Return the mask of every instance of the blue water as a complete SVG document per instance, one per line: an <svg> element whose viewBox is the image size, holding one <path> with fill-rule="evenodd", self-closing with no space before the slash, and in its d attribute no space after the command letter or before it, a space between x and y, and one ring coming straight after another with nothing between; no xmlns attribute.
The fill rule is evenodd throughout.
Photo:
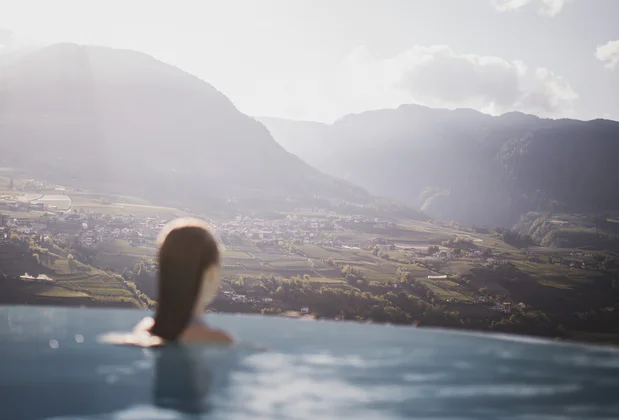
<svg viewBox="0 0 619 420"><path fill-rule="evenodd" d="M112 331L129 331L147 312L124 310L29 307L0 307L0 420L37 419L233 419L541 419L619 419L619 352L612 350L543 340L350 323L295 320L279 317L207 315L208 322L241 338L244 343L230 350L204 348L151 350L97 343L97 335ZM267 351L254 350L250 344L267 345Z"/></svg>

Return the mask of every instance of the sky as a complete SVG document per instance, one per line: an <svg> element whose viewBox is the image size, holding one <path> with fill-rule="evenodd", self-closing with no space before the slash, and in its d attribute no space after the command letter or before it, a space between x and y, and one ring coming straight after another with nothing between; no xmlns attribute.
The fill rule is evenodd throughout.
<svg viewBox="0 0 619 420"><path fill-rule="evenodd" d="M0 54L28 45L70 42L140 50L202 78L230 98L240 111L250 115L331 122L347 114L414 103L442 108L471 108L495 115L516 110L552 118L619 119L619 0L187 0L179 1L165 0L0 0Z"/></svg>

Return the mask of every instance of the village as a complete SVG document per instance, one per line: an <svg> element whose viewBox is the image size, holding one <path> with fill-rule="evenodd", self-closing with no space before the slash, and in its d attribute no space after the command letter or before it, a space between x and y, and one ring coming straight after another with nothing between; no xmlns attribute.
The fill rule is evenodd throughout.
<svg viewBox="0 0 619 420"><path fill-rule="evenodd" d="M15 218L0 214L0 233L4 234L5 239L15 234L20 240L33 235L40 235L54 239L52 240L68 239L77 241L81 246L92 246L118 239L125 240L135 246L147 246L154 247L154 240L165 223L155 218L145 218L141 219L132 215L126 216L114 216L101 213L87 213L80 211L74 210L69 212L46 213L37 218Z"/></svg>
<svg viewBox="0 0 619 420"><path fill-rule="evenodd" d="M416 294L425 300L478 314L525 312L530 306L513 298L507 290L498 286L489 288L467 285L472 278L468 267L482 267L490 270L508 264L528 264L562 266L570 270L602 270L601 264L590 254L579 250L563 251L559 254L536 249L510 250L496 242L487 228L466 229L437 222L433 225L424 223L404 228L400 221L357 214L340 214L320 208L308 208L270 218L239 215L230 220L215 222L205 217L213 233L224 247L224 287L217 300L227 310L265 311L277 308L301 315L312 313L314 308L289 303L270 294L258 294L233 286L237 278L256 279L263 275L284 279L299 278L321 287L335 288L350 287L361 292L380 294L390 291ZM0 200L0 243L14 240L25 241L35 238L75 249L89 250L95 254L123 255L137 258L129 266L113 265L96 258L88 262L98 269L111 270L133 282L150 297L156 273L156 237L171 217L157 212L131 211L129 207L120 214L105 209L118 210L118 205L105 198L96 206L89 207L70 201L68 205L61 198L68 197L61 187L54 187L38 181L20 185L21 192L2 196ZM18 277L28 283L54 284L54 276L28 271ZM141 262L144 272L149 272L149 278L140 282L133 277L137 274L132 264ZM55 200L44 200L50 197L37 193L42 188L53 191ZM412 274L415 284L402 283L402 276L407 273Z"/></svg>
<svg viewBox="0 0 619 420"><path fill-rule="evenodd" d="M232 221L220 224L216 229L222 241L232 243L236 240L243 239L275 243L281 239L298 241L304 244L328 245L334 247L344 247L361 248L360 242L354 240L345 242L337 239L337 233L347 230L353 225L370 224L376 228L396 227L394 222L377 218L371 219L361 215L341 215L323 210L316 211L323 216L308 216L288 215L283 219L268 220L246 216L238 216Z"/></svg>

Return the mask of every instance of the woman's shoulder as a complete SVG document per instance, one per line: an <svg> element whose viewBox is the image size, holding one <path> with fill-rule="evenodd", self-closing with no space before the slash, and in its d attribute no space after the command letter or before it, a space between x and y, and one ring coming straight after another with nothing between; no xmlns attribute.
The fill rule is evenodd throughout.
<svg viewBox="0 0 619 420"><path fill-rule="evenodd" d="M134 346L143 347L154 347L164 344L164 340L157 336L150 333L150 329L154 323L154 320L150 317L146 317L137 324L131 332L112 332L98 336L99 341L109 344Z"/></svg>
<svg viewBox="0 0 619 420"><path fill-rule="evenodd" d="M159 346L165 343L163 339L150 333L150 330L154 324L153 318L149 317L145 317L138 323L130 333L111 333L105 334L99 337L100 341L111 344L124 345L132 345L142 347L150 347ZM196 343L231 344L235 342L234 338L224 331L213 329L203 325L189 325L183 332L179 338L181 342Z"/></svg>
<svg viewBox="0 0 619 420"><path fill-rule="evenodd" d="M182 334L180 338L182 342L205 342L221 344L230 344L234 342L233 337L224 331L212 329L202 325L190 325Z"/></svg>

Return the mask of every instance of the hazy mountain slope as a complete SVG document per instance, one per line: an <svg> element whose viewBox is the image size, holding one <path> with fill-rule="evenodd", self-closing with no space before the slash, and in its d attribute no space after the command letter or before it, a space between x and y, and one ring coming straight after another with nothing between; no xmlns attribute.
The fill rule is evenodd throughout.
<svg viewBox="0 0 619 420"><path fill-rule="evenodd" d="M321 126L320 136L308 139L307 126L273 119L262 119L277 140L309 163L333 175L347 179L368 189L372 193L394 197L419 206L430 216L443 219L452 219L470 223L513 224L523 212L534 210L575 210L619 209L619 194L612 194L613 187L619 180L619 166L612 164L619 159L619 123L601 120L587 122L571 120L548 120L519 113L511 113L496 117L465 109L449 111L406 104L394 110L382 110L347 116L331 125ZM308 152L295 142L312 142L311 149L321 149L322 153Z"/></svg>
<svg viewBox="0 0 619 420"><path fill-rule="evenodd" d="M321 196L363 201L368 197L366 191L320 173L286 151L276 143L262 124L238 111L226 97L204 81L144 54L131 51L63 44L57 44L30 53L0 67L0 137L2 144L2 164L25 169L37 176L87 187L100 187L116 192L136 193L153 198L173 199L185 202L201 202L233 196L239 199L284 199L290 196Z"/></svg>
<svg viewBox="0 0 619 420"><path fill-rule="evenodd" d="M330 126L319 122L301 121L297 121L267 117L258 117L257 119L266 125L271 134L284 149L297 156L301 157L317 169L321 170L321 165L325 163L325 153L329 153L328 149L329 145L329 134Z"/></svg>

